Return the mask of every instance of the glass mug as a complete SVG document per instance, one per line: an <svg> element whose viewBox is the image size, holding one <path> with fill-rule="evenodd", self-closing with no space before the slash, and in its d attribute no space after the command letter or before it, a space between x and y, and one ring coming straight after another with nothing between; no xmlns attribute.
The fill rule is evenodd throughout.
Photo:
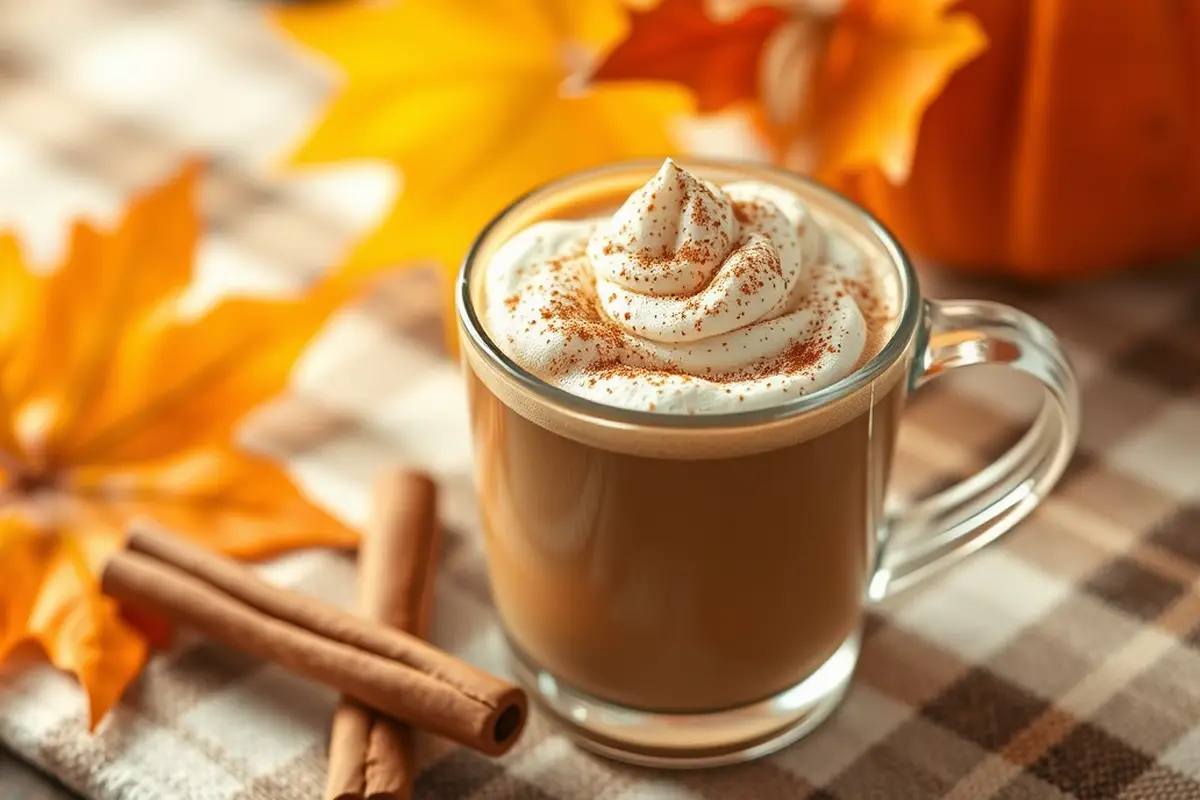
<svg viewBox="0 0 1200 800"><path fill-rule="evenodd" d="M847 690L857 661L864 608L997 538L1026 516L1062 474L1077 441L1079 409L1076 379L1056 339L1041 323L1014 308L983 301L936 301L922 298L912 264L892 236L864 210L819 184L765 165L700 160L683 163L693 174L718 184L750 178L782 186L855 232L893 275L900 303L894 332L875 357L830 387L769 408L710 415L665 415L606 406L555 388L516 364L491 339L480 314L485 266L499 245L537 220L574 215L580 207L604 198L610 211L654 173L660 161L622 163L568 176L519 198L484 229L464 262L457 285L457 315L468 389L477 482L490 578L517 677L540 707L583 747L630 763L670 767L710 766L757 758L797 740L830 715ZM892 510L883 505L900 416L909 392L953 368L1002 363L1043 383L1046 401L1028 433L1000 460L951 488Z"/></svg>

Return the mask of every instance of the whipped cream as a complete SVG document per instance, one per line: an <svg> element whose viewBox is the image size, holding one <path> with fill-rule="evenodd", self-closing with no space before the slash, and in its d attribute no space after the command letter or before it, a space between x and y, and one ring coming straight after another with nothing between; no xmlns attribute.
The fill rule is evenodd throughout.
<svg viewBox="0 0 1200 800"><path fill-rule="evenodd" d="M544 380L567 391L612 406L665 413L722 413L776 405L825 387L848 375L877 349L893 306L858 246L813 215L798 196L778 186L750 179L719 186L699 179L668 159L646 184L634 192L610 218L536 223L505 242L488 263L485 279L487 325L494 338L513 360Z"/></svg>

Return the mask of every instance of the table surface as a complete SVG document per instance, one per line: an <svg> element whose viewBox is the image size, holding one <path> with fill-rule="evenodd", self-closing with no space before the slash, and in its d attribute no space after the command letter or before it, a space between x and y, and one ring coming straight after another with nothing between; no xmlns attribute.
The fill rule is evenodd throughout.
<svg viewBox="0 0 1200 800"><path fill-rule="evenodd" d="M51 777L33 768L6 751L0 749L0 800L74 800L78 796L61 785Z"/></svg>
<svg viewBox="0 0 1200 800"><path fill-rule="evenodd" d="M1186 266L1128 274L1073 288L1022 288L925 271L922 280L930 294L986 297L1014 304L1042 318L1061 335L1081 377L1085 420L1079 453L1054 497L1003 544L875 612L866 634L858 683L847 704L817 739L772 759L704 778L666 779L582 759L539 723L513 758L498 765L444 748L427 757L419 798L577 797L573 775L617 798L856 797L903 786L902 797L1200 797L1200 448L1200 268ZM41 260L56 255L69 217L86 214L109 219L132 190L167 176L185 151L214 153L208 184L209 247L225 278L252 276L268 287L304 278L327 265L381 205L377 183L353 183L350 192L276 181L265 168L300 135L329 86L319 70L299 64L246 19L250 3L174 0L46 0L0 6L0 226L21 229ZM922 394L911 408L900 450L903 483L927 488L979 467L1013 441L1027 417L1031 394L994 388L991 376ZM54 728L55 742L36 741L3 711L21 704L0 680L0 738L94 796L104 791L87 773L121 736L145 735L136 720L164 710L155 694L195 678L196 656L158 661L92 751L73 716ZM386 422L345 410L365 407L329 401L321 425L358 437L353 448L338 439L326 466L357 481L367 441L381 457L444 458L446 449L402 433L380 434ZM369 305L376 322L428 351L438 336L436 288L419 282ZM485 573L468 537L463 537L444 586L473 599L472 625L489 613ZM0 750L0 798L57 798L74 796ZM302 709L303 736L287 731L297 749L289 780L319 785L322 713ZM188 741L196 743L221 723L215 711L189 694ZM430 417L433 436L460 436L461 421ZM385 335L379 351L358 353L360 365L398 356ZM224 781L246 766L207 750ZM221 669L252 683L257 667L240 662ZM242 796L269 796L270 776ZM460 512L469 504L469 487L456 486ZM335 379L322 388L334 392L354 383Z"/></svg>

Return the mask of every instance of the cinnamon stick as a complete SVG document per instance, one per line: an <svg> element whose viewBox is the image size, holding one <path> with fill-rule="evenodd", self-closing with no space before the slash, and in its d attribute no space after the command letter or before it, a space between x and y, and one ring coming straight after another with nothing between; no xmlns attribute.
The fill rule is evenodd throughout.
<svg viewBox="0 0 1200 800"><path fill-rule="evenodd" d="M522 690L402 631L355 617L321 601L268 584L247 567L141 522L131 532L125 548L109 559L101 578L102 591L122 603L150 610L196 629L219 642L331 686L375 710L489 755L502 755L516 742L526 720L527 700Z"/></svg>
<svg viewBox="0 0 1200 800"><path fill-rule="evenodd" d="M358 563L359 613L365 618L393 626L426 639L433 597L440 530L436 517L436 484L426 475L400 469L386 471L377 477L372 491L371 518L359 549ZM415 771L411 728L395 720L381 716L351 697L343 697L333 719L325 800L409 800Z"/></svg>

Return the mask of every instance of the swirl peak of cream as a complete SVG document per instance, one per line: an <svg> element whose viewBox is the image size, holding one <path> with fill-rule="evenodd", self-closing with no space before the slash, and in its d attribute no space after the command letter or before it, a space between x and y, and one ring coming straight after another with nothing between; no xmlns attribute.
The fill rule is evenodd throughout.
<svg viewBox="0 0 1200 800"><path fill-rule="evenodd" d="M850 233L813 213L799 197L782 187L758 181L740 181L718 186L697 178L668 158L650 181L634 191L610 218L538 222L503 243L489 262L485 279L487 325L498 343L515 361L544 380L567 391L613 406L666 413L721 413L775 405L832 384L847 375L878 350L896 304Z"/></svg>

